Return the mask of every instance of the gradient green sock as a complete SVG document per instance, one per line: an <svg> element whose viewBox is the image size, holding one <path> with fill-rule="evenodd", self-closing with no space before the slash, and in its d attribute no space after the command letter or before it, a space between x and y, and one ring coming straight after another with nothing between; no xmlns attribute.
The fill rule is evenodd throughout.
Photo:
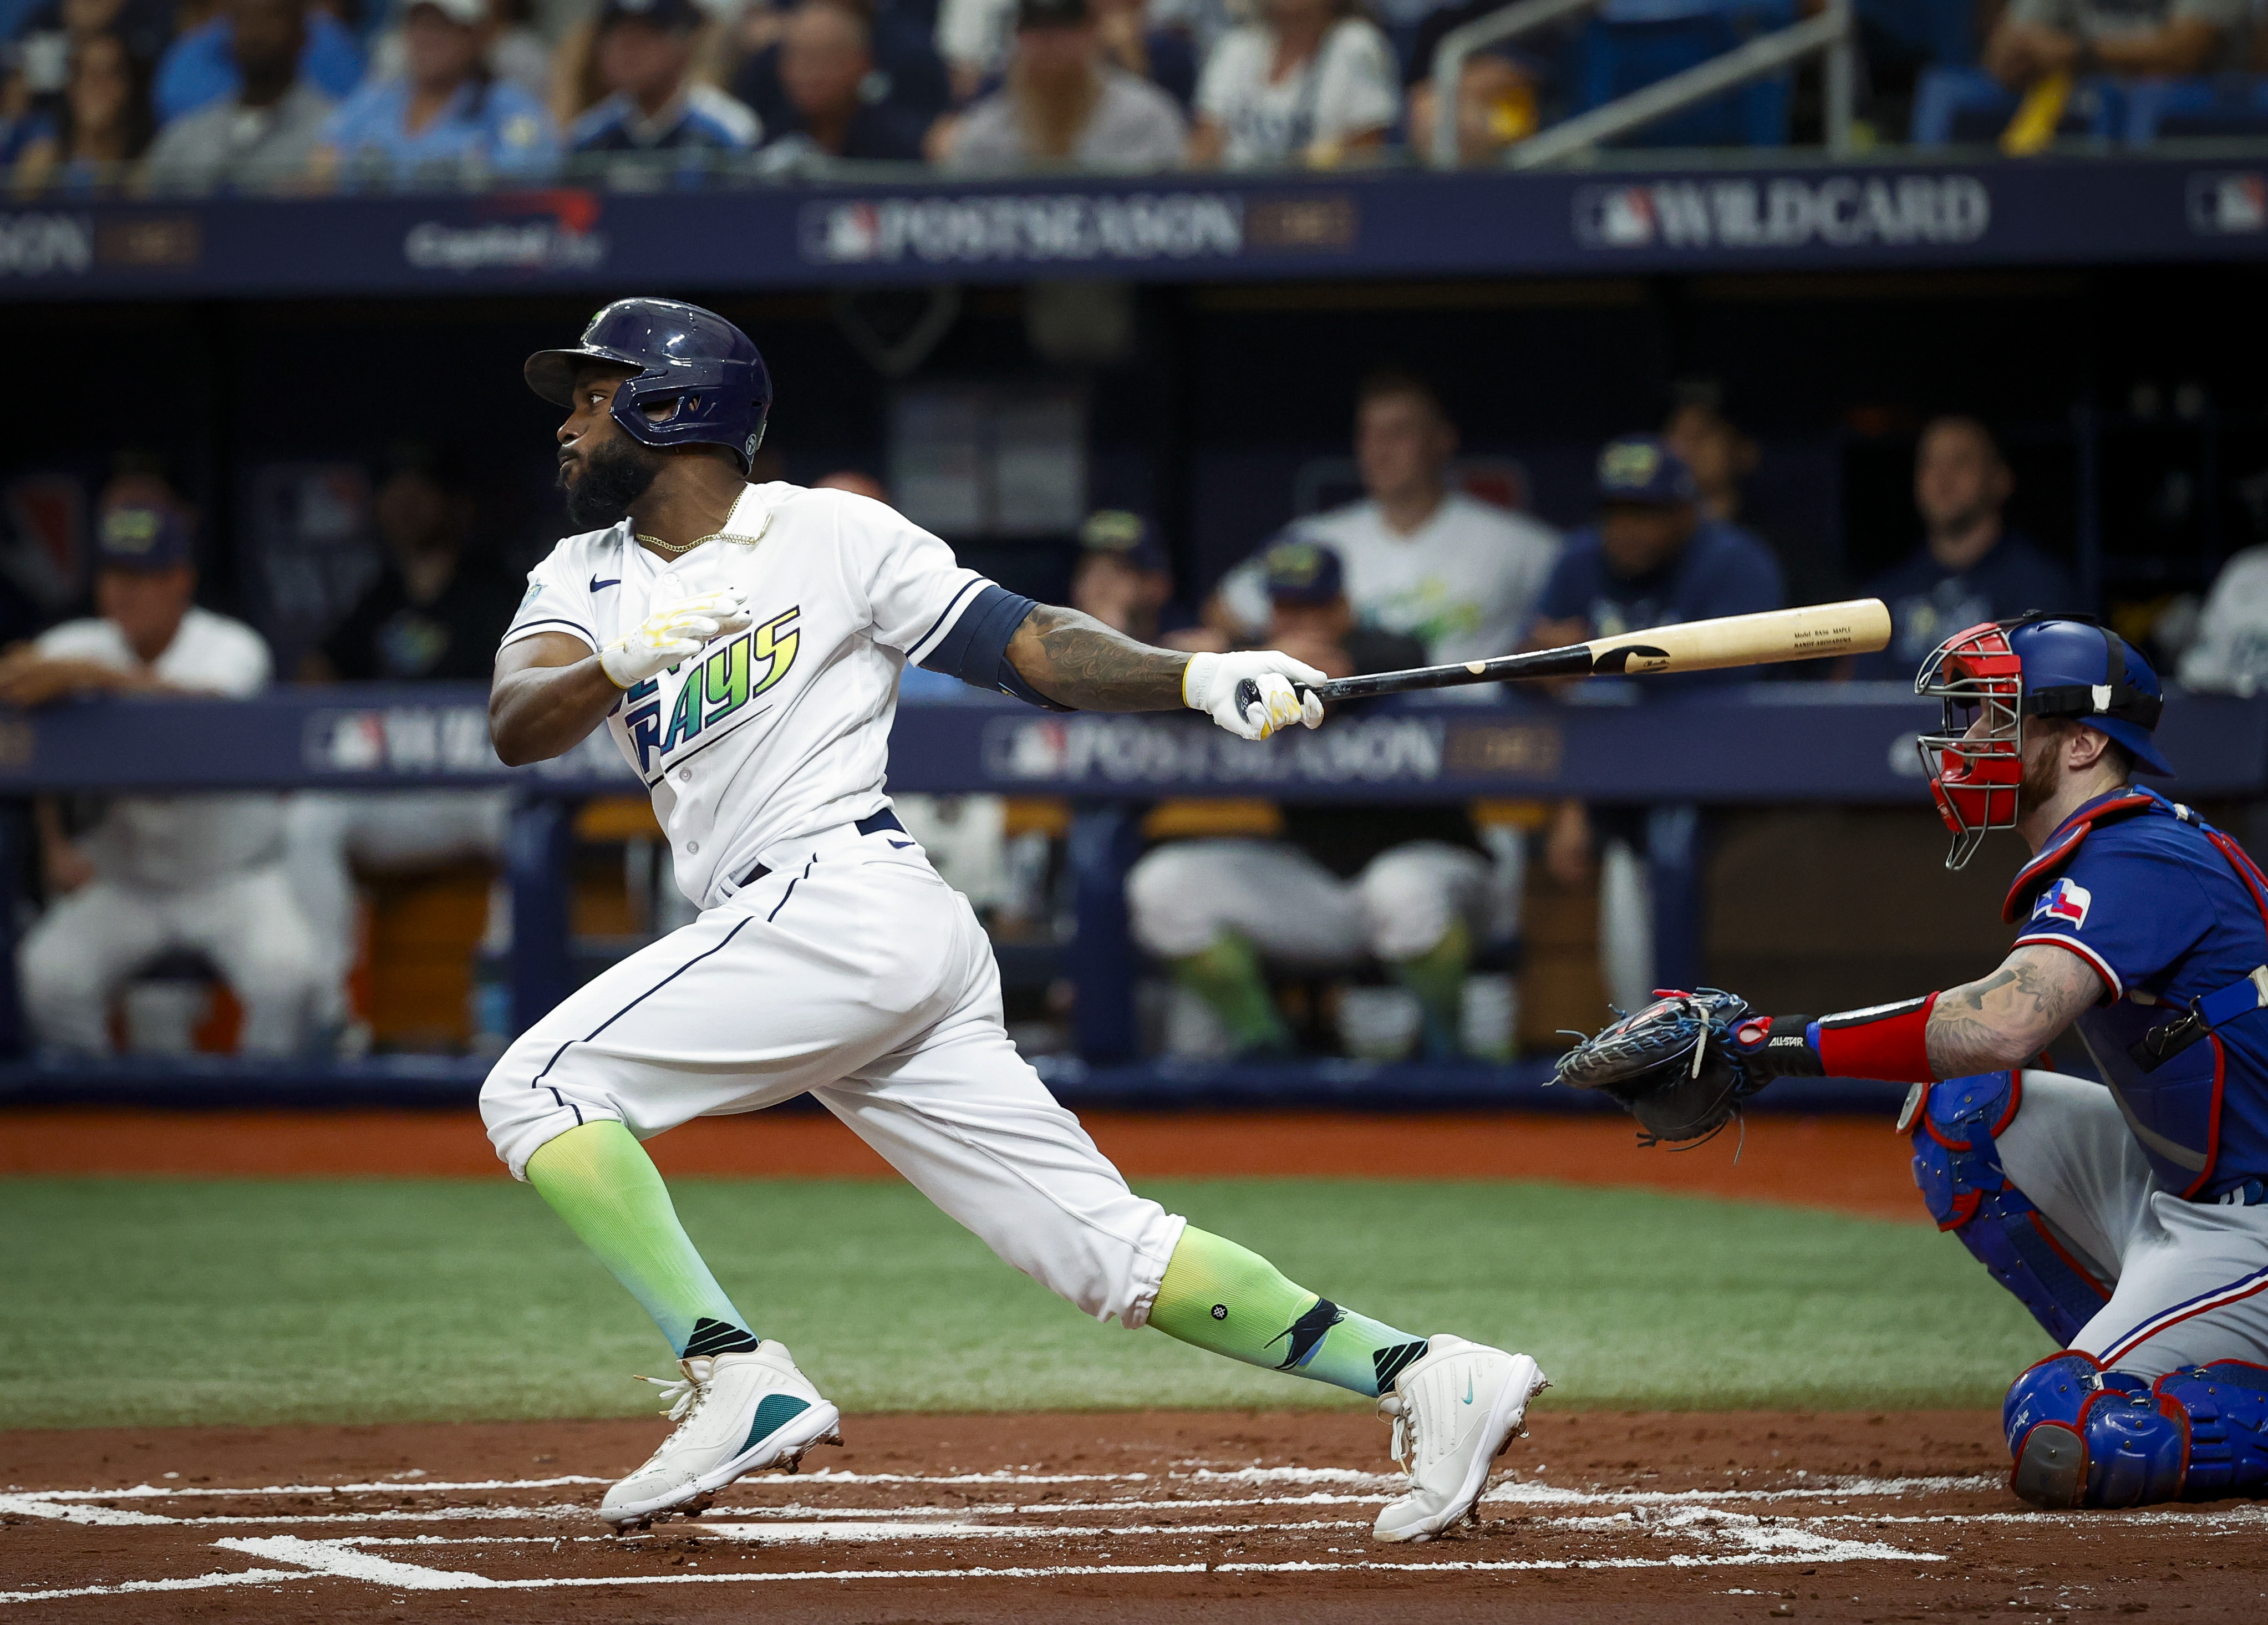
<svg viewBox="0 0 2268 1625"><path fill-rule="evenodd" d="M1398 1372L1425 1352L1425 1341L1341 1307L1289 1281L1268 1260L1234 1243L1189 1225L1175 1249L1147 1322L1174 1338L1247 1363L1283 1370L1374 1397Z"/></svg>
<svg viewBox="0 0 2268 1625"><path fill-rule="evenodd" d="M1396 980L1416 996L1421 1008L1425 1052L1429 1060L1456 1059L1462 1052L1462 1004L1465 979L1471 957L1471 938L1469 925L1461 918L1454 920L1435 947L1412 958L1388 962L1388 967Z"/></svg>
<svg viewBox="0 0 2268 1625"><path fill-rule="evenodd" d="M1224 932L1211 946L1198 953L1167 962L1176 981L1197 993L1219 1018L1238 1051L1263 1050L1290 1051L1293 1047L1291 1035L1270 995L1255 949L1247 938Z"/></svg>
<svg viewBox="0 0 2268 1625"><path fill-rule="evenodd" d="M649 1313L681 1358L753 1350L758 1342L683 1230L659 1172L634 1136L617 1120L586 1123L546 1141L527 1161L526 1179Z"/></svg>

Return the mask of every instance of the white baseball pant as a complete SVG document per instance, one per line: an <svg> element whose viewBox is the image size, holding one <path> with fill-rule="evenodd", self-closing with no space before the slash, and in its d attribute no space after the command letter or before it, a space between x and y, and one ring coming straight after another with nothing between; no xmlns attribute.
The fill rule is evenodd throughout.
<svg viewBox="0 0 2268 1625"><path fill-rule="evenodd" d="M1343 881L1291 842L1255 839L1199 839L1167 844L1145 855L1128 875L1127 893L1132 933L1147 953L1174 959L1204 951L1226 930L1247 937L1265 958L1292 965L1337 970L1358 963L1366 952L1388 961L1412 958L1433 949L1460 916L1486 936L1504 910L1491 892L1491 866L1476 852L1437 841L1411 841L1381 853L1353 882ZM1517 920L1517 897L1509 912Z"/></svg>
<svg viewBox="0 0 2268 1625"><path fill-rule="evenodd" d="M239 1049L248 1054L289 1054L301 1048L323 1001L321 958L280 865L271 862L180 890L144 890L99 878L55 903L25 935L18 969L26 1015L38 1042L60 1050L95 1055L109 1052L108 1011L112 999L136 971L169 951L189 949L203 953L226 980L245 1010Z"/></svg>
<svg viewBox="0 0 2268 1625"><path fill-rule="evenodd" d="M2070 1345L2122 1371L2149 1379L2183 1366L2231 1359L2268 1363L2268 1207L2187 1201L2160 1184L2108 1089L2090 1081L2029 1070L2023 1075L2021 1105L2013 1123L1995 1139L2005 1174L2041 1211L2058 1238L2109 1291L2107 1301Z"/></svg>
<svg viewBox="0 0 2268 1625"><path fill-rule="evenodd" d="M760 1110L807 1091L998 1256L1097 1318L1144 1325L1185 1222L1136 1194L1007 1040L992 948L966 900L944 884L915 844L895 831L862 836L846 826L793 846L799 856L586 984L514 1042L486 1080L480 1103L493 1145L516 1178L543 1142L586 1121L615 1119L644 1140L693 1118Z"/></svg>

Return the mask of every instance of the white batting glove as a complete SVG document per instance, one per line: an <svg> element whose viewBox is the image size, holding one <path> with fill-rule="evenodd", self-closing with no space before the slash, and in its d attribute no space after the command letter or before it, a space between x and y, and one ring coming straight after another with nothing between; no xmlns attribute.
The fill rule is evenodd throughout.
<svg viewBox="0 0 2268 1625"><path fill-rule="evenodd" d="M1206 653L1194 655L1184 671L1183 697L1189 708L1209 713L1219 726L1246 740L1262 740L1297 721L1313 729L1323 720L1323 705L1311 691L1303 695L1293 688L1293 681L1311 686L1328 681L1326 674L1277 651L1251 651L1221 654ZM1257 702L1239 703L1239 685L1249 681L1257 691Z"/></svg>
<svg viewBox="0 0 2268 1625"><path fill-rule="evenodd" d="M697 654L710 640L746 630L754 620L743 587L730 586L657 607L638 627L608 644L599 654L602 670L615 685L625 690Z"/></svg>

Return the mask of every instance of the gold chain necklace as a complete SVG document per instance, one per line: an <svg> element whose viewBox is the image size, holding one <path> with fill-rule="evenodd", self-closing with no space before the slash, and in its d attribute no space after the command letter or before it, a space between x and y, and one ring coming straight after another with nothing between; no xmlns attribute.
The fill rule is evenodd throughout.
<svg viewBox="0 0 2268 1625"><path fill-rule="evenodd" d="M636 538L640 543L650 544L674 555L681 555L708 542L719 539L719 533L696 538L684 544L672 544L656 536L644 533L636 533Z"/></svg>

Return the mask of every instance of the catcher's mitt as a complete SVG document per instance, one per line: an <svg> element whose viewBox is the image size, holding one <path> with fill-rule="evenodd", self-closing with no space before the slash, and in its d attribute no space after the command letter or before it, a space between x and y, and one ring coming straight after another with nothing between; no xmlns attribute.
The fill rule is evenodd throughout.
<svg viewBox="0 0 2268 1625"><path fill-rule="evenodd" d="M1749 1006L1739 996L1711 988L1690 992L1666 992L1649 1005L1626 1015L1564 1054L1556 1066L1555 1081L1575 1087L1602 1089L1610 1094L1638 1120L1642 1144L1704 1141L1740 1113L1742 1100L1762 1087L1769 1077L1751 1078L1734 1049L1731 1029L1749 1016Z"/></svg>

